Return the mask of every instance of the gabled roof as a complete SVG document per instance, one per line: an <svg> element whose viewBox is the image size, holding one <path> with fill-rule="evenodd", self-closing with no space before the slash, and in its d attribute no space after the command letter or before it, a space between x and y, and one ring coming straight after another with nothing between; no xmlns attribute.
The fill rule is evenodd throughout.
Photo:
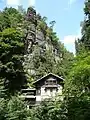
<svg viewBox="0 0 90 120"><path fill-rule="evenodd" d="M52 73L50 73L46 75L35 81L33 84L35 84L39 82L45 78L49 76L53 76L59 79L60 80L64 81L65 80L61 77Z"/></svg>

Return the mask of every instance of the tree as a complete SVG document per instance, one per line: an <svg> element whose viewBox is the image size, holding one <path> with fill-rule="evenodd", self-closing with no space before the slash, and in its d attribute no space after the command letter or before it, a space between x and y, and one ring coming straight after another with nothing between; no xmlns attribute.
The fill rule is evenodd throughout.
<svg viewBox="0 0 90 120"><path fill-rule="evenodd" d="M79 48L77 48L81 50L81 48L84 48L86 50L90 50L90 0L86 0L85 3L84 11L85 17L85 18L81 25L82 27L82 35L81 39L78 40L78 44Z"/></svg>
<svg viewBox="0 0 90 120"><path fill-rule="evenodd" d="M32 114L29 115L31 119L32 120L48 120L46 119L53 120L68 120L67 117L66 113L67 113L66 109L64 109L64 107L63 103L59 100L55 101L49 100L45 101L43 101L40 105L35 107L35 108L32 109Z"/></svg>
<svg viewBox="0 0 90 120"><path fill-rule="evenodd" d="M90 115L90 106L89 108L90 104L90 52L87 52L80 54L76 57L75 62L71 70L70 71L70 72L66 81L65 82L64 91L65 89L65 94L66 104L68 112L68 119L71 120L85 120L90 119L89 117Z"/></svg>
<svg viewBox="0 0 90 120"><path fill-rule="evenodd" d="M16 30L17 29L11 28L7 28L9 29L5 29L1 32L0 33L0 64L1 62L0 69L0 79L3 79L4 81L5 88L7 88L10 93L12 93L17 90L20 90L23 85L24 85L25 81L24 73L22 64L23 60L24 48L24 42L22 38L23 38L23 36L21 32Z"/></svg>
<svg viewBox="0 0 90 120"><path fill-rule="evenodd" d="M54 21L52 21L48 24L50 24L50 28L52 28L53 30L54 24L57 22Z"/></svg>
<svg viewBox="0 0 90 120"><path fill-rule="evenodd" d="M18 97L18 95L16 96L14 96L9 99L6 99L6 100L2 98L0 98L0 120L27 120L28 111L26 106L24 102L21 98Z"/></svg>
<svg viewBox="0 0 90 120"><path fill-rule="evenodd" d="M89 73L90 75L90 69L89 71L90 67L90 59L89 61L90 57L90 53L88 52L89 53L84 53L81 55L80 55L77 57L75 62L72 68L67 81L66 82L66 89L71 91L68 92L72 94L71 95L75 93L76 95L80 95L84 93L82 92L87 92L90 88L90 78Z"/></svg>
<svg viewBox="0 0 90 120"><path fill-rule="evenodd" d="M11 120L9 119L14 120L25 120L27 117L27 108L24 102L24 101L19 98L17 97L19 96L15 96L13 97L8 101L7 105L7 109L5 110L7 110L7 114L6 115L7 119L5 120Z"/></svg>
<svg viewBox="0 0 90 120"><path fill-rule="evenodd" d="M5 100L8 96L7 95L7 89L5 89L4 82L4 80L0 78L0 98L5 98Z"/></svg>
<svg viewBox="0 0 90 120"><path fill-rule="evenodd" d="M90 118L90 97L86 96L87 95L83 95L79 97L74 97L69 99L67 104L68 114L68 119L70 120L74 120L72 119L77 120L89 120Z"/></svg>
<svg viewBox="0 0 90 120"><path fill-rule="evenodd" d="M11 7L9 8L6 7L0 14L0 31L4 30L6 28L12 27L17 28L18 24L22 23L23 18L23 14L22 16L21 13L14 8Z"/></svg>
<svg viewBox="0 0 90 120"><path fill-rule="evenodd" d="M85 2L85 6L84 10L85 16L86 17L83 23L82 24L82 35L81 39L79 39L75 41L76 51L76 55L73 66L72 67L70 71L66 81L65 82L64 91L65 89L65 97L66 105L68 112L68 119L71 120L85 120L90 119L90 101L90 50L90 37L89 33L90 29L90 0L86 0Z"/></svg>
<svg viewBox="0 0 90 120"><path fill-rule="evenodd" d="M6 111L7 100L6 100L2 98L0 98L0 120L6 120L6 119L7 109Z"/></svg>

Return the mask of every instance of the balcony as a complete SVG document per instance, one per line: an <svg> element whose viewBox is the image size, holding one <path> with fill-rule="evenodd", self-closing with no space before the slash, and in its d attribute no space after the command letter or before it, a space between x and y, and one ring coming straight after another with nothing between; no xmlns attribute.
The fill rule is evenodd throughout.
<svg viewBox="0 0 90 120"><path fill-rule="evenodd" d="M36 98L36 89L24 89L23 88L21 97L25 98L30 99Z"/></svg>
<svg viewBox="0 0 90 120"><path fill-rule="evenodd" d="M58 88L58 85L50 84L52 85L45 85L45 88Z"/></svg>
<svg viewBox="0 0 90 120"><path fill-rule="evenodd" d="M57 81L53 79L51 79L46 81L45 82L45 87L48 88L53 88L51 87L56 88L58 87Z"/></svg>

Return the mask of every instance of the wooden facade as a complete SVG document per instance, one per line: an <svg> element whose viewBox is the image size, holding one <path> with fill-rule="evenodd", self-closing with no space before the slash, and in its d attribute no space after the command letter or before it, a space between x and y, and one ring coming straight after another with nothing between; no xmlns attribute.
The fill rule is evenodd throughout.
<svg viewBox="0 0 90 120"><path fill-rule="evenodd" d="M28 103L31 104L29 103L37 104L46 99L54 97L58 94L61 94L62 96L62 90L64 85L63 83L64 79L63 78L51 73L48 74L34 82L33 85L36 87L34 88L23 89L22 92L22 96L25 97L26 101L30 102Z"/></svg>

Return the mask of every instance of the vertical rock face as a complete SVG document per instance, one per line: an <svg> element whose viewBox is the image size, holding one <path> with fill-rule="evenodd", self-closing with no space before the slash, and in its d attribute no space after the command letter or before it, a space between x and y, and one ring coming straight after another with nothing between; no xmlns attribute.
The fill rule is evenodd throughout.
<svg viewBox="0 0 90 120"><path fill-rule="evenodd" d="M26 38L27 43L26 47L27 45L26 52L27 50L25 57L25 61L24 65L25 71L29 74L27 75L32 76L36 75L37 70L38 68L36 67L35 69L35 66L41 66L38 64L41 64L39 60L42 55L43 57L46 51L50 51L54 56L55 61L56 63L59 59L60 60L59 54L57 54L57 49L55 49L51 42L50 38L48 36L45 40L43 32L39 31L41 30L36 30L36 28L31 22L30 26L31 25L29 30L28 31L27 40ZM34 62L38 61L37 62L37 63ZM43 64L43 61L42 62ZM36 64L38 65L35 65Z"/></svg>
<svg viewBox="0 0 90 120"><path fill-rule="evenodd" d="M45 74L49 72L54 72L52 71L56 72L52 69L55 68L57 63L60 62L60 61L62 57L62 52L60 52L60 48L59 47L59 51L57 47L53 45L52 40L51 38L45 35L47 33L43 34L45 33L40 29L37 29L37 23L39 23L37 18L37 21L36 18L36 14L34 10L29 9L27 13L26 21L27 25L27 28L25 25L26 33L25 44L26 48L26 52L24 57L25 59L25 61L23 65L24 65L24 69L27 74L28 79L31 81L32 78L37 78L37 74L40 77L41 74ZM32 15L33 14L35 15Z"/></svg>

